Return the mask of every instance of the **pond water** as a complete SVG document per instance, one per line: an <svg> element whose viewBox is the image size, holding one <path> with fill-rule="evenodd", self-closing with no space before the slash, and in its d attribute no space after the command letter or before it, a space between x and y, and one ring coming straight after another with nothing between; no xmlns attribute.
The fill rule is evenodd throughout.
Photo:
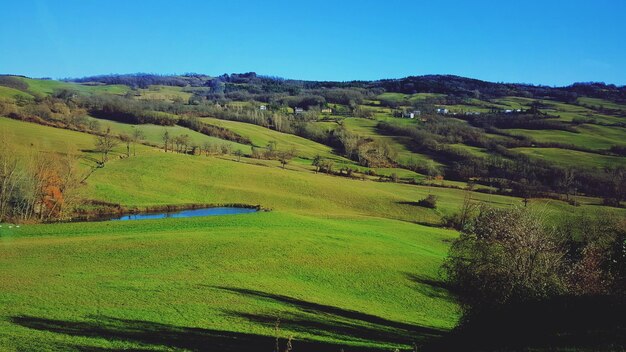
<svg viewBox="0 0 626 352"><path fill-rule="evenodd" d="M192 217L211 216L226 215L241 214L257 212L257 208L224 207L223 207L214 207L210 208L205 208L179 211L175 212L155 213L132 214L108 219L109 220L117 221L138 220L172 218L183 218Z"/></svg>

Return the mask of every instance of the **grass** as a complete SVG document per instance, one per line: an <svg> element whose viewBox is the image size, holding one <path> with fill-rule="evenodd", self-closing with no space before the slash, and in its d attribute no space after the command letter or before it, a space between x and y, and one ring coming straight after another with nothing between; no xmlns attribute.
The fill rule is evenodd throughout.
<svg viewBox="0 0 626 352"><path fill-rule="evenodd" d="M0 305L0 350L77 349L144 349L151 350L196 349L219 343L254 342L256 348L272 348L273 324L280 316L282 337L293 335L297 347L309 343L333 347L328 350L372 347L382 349L404 348L454 326L459 316L458 306L446 291L433 285L450 241L457 233L414 223L437 223L441 215L457 211L466 193L461 190L353 180L294 169L281 170L276 163L257 165L255 160L244 158L239 162L217 158L174 154L143 147L138 157L111 160L105 167L96 171L82 189L83 197L133 206L197 203L236 203L261 204L273 211L234 216L95 223L28 225L17 228L0 227ZM63 151L67 142L75 152L91 145L90 135L0 118L0 126L13 132L26 150L35 141L52 150ZM499 207L522 203L518 198L475 193L475 198ZM531 202L558 215L575 209L562 202L535 200ZM430 193L438 196L438 210L430 210L413 205Z"/></svg>
<svg viewBox="0 0 626 352"><path fill-rule="evenodd" d="M348 130L362 137L383 141L389 144L397 154L397 161L403 164L407 164L412 161L419 164L430 163L434 165L442 165L427 155L414 152L407 146L410 144L410 137L381 135L376 129L377 120L358 118L347 118L342 121ZM416 123L409 120L409 119L394 119L401 123Z"/></svg>
<svg viewBox="0 0 626 352"><path fill-rule="evenodd" d="M102 129L110 128L114 134L124 133L132 136L133 130L138 129L142 131L144 135L144 140L152 144L159 145L163 144L162 136L164 131L168 131L171 137L186 134L189 136L191 143L201 146L206 142L219 145L226 144L230 145L233 150L241 150L248 155L252 151L250 146L210 136L179 126L163 126L150 124L134 125L89 117L98 121Z"/></svg>
<svg viewBox="0 0 626 352"><path fill-rule="evenodd" d="M572 166L592 168L603 168L609 166L626 166L626 158L613 156L602 155L578 151L555 148L514 148L513 151L517 151L530 156L564 166Z"/></svg>
<svg viewBox="0 0 626 352"><path fill-rule="evenodd" d="M273 336L274 321L280 316L284 336L293 335L296 341L304 339L346 346L405 347L423 338L418 331L453 327L458 316L457 306L448 299L443 299L435 288L420 283L416 278L434 278L453 232L384 219L322 219L277 212L246 215L169 220L26 226L19 229L1 231L0 270L3 278L2 303L5 308L0 315L0 348L32 349L38 345L79 345L83 347L163 349L177 343L173 340L162 344L140 344L132 338L111 339L105 334L95 336L68 328L66 332L40 324L32 330L25 317L66 323L91 322L102 328L107 320L136 320L181 327ZM273 348L271 344L257 348Z"/></svg>
<svg viewBox="0 0 626 352"><path fill-rule="evenodd" d="M390 92L386 92L381 94L376 97L377 100L382 100L393 101L399 104L404 105L410 105L416 101L424 100L428 98L432 98L441 97L445 96L445 94L432 93L425 93L407 94Z"/></svg>
<svg viewBox="0 0 626 352"><path fill-rule="evenodd" d="M17 96L24 97L22 98L33 99L32 95L29 94L17 89L3 86L0 86L0 99L8 100L12 100Z"/></svg>
<svg viewBox="0 0 626 352"><path fill-rule="evenodd" d="M476 147L463 144L457 144L452 144L449 146L455 149L464 151L475 157L484 158L488 157L489 153L483 148Z"/></svg>
<svg viewBox="0 0 626 352"><path fill-rule="evenodd" d="M162 100L166 101L171 102L175 99L182 99L182 101L186 103L193 94L191 93L182 91L183 87L164 86L160 86L151 86L147 89L139 89L140 95L137 99L156 100Z"/></svg>
<svg viewBox="0 0 626 352"><path fill-rule="evenodd" d="M456 232L426 225L438 224L442 216L458 211L467 193L457 189L358 180L313 173L302 157L294 160L284 171L276 161L179 155L140 145L138 156L124 159L113 158L104 168L98 169L81 189L81 198L118 203L130 207L198 203L233 203L258 204L273 211L253 214L182 219L29 225L9 229L5 224L0 230L0 350L96 350L100 349L195 350L226 344L251 343L257 349L272 349L275 319L281 318L281 337L295 336L294 350L309 343L313 350L329 350L375 348L383 350L410 349L412 344L454 327L459 317L459 308L450 294L435 284L450 241L456 237ZM21 152L68 152L91 156L92 135L0 118L0 130L12 136ZM249 124L212 119L204 120L249 137L255 145L264 146L271 140L278 140L278 148L295 146L303 158L319 154L339 159L328 146ZM578 209L559 201L533 199L530 205L542 208L553 216L596 207L597 199L587 198ZM347 127L364 136L387 139L396 149L405 147L397 137L377 135L374 120L346 119ZM473 192L474 199L500 207L523 203L517 198ZM620 133L585 125L585 133L616 140ZM414 205L431 193L439 197L436 211ZM161 136L162 126L141 126L150 140ZM131 131L133 126L108 122L116 130ZM421 156L406 150L398 150L409 158ZM458 146L476 154L482 152L465 146ZM420 177L407 171L401 177ZM380 169L381 173L398 171L394 169Z"/></svg>
<svg viewBox="0 0 626 352"><path fill-rule="evenodd" d="M0 117L0 134L6 134L10 139L11 143L19 147L18 151L25 153L33 153L54 152L74 154L80 154L84 150L93 148L94 142L94 137L88 134L43 126L33 123L29 123L11 119L4 117Z"/></svg>
<svg viewBox="0 0 626 352"><path fill-rule="evenodd" d="M577 101L578 103L596 108L602 107L606 109L610 109L617 110L626 111L626 105L617 103L603 99L598 98L584 97L580 97Z"/></svg>
<svg viewBox="0 0 626 352"><path fill-rule="evenodd" d="M44 96L52 94L56 89L71 89L83 93L101 93L120 94L124 94L131 88L121 85L96 85L82 84L52 80L33 79L21 77L16 77L28 84L28 90L31 94Z"/></svg>
<svg viewBox="0 0 626 352"><path fill-rule="evenodd" d="M266 128L257 125L234 121L230 121L211 118L201 118L203 122L213 125L226 128L238 134L249 138L255 147L266 147L270 141L277 141L277 149L288 149L295 148L299 156L311 159L319 154L320 156L350 163L347 159L338 156L332 153L332 148L322 144L291 134L283 133Z"/></svg>
<svg viewBox="0 0 626 352"><path fill-rule="evenodd" d="M515 135L523 135L532 138L538 142L549 143L555 142L557 143L568 144L591 149L607 149L614 145L626 145L626 140L624 139L626 132L623 128L617 127L612 127L593 125L583 125L576 127L579 133L559 130L540 130L512 129L506 130Z"/></svg>

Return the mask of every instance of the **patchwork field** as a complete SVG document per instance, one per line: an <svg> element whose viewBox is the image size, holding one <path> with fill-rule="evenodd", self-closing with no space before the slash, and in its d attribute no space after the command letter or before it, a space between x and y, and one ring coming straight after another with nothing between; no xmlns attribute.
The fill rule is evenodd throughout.
<svg viewBox="0 0 626 352"><path fill-rule="evenodd" d="M278 149L296 149L298 157L300 156L311 159L318 155L327 158L348 161L333 154L332 153L332 148L301 137L276 131L256 125L234 121L221 120L213 118L202 118L201 121L213 125L226 128L242 136L248 137L254 146L264 148L272 141L276 141Z"/></svg>
<svg viewBox="0 0 626 352"><path fill-rule="evenodd" d="M130 209L138 211L173 206L246 204L263 210L246 215L126 221L0 224L0 350L155 351L201 350L240 351L275 350L276 338L283 347L291 340L295 351L377 351L412 350L458 325L462 308L442 282L442 264L458 232L441 226L469 200L497 207L525 206L542 213L550 226L571 214L603 212L626 216L619 199L608 208L605 194L577 190L577 206L569 205L553 186L559 180L544 180L519 153L549 163L555 176L565 168L576 168L575 173L605 174L605 168L626 167L621 146L626 146L621 103L586 96L567 103L535 93L510 96L477 90L449 94L427 93L404 94L375 87L322 83L312 86L248 74L214 81L210 76L193 76L194 85L183 86L186 78L136 76L137 84L108 85L95 80L87 84L9 76L0 87L0 115L0 132L28 168L39 155L70 154L79 158L81 175L89 175L79 187L77 210ZM118 141L103 166L94 135L69 129L95 131L94 120L101 131L110 130L114 136L142 131L145 138L136 145L137 155L126 156L126 146ZM165 130L172 137L188 134L191 146L228 144L235 153L165 153L161 147ZM181 122L192 117L250 139L251 145L235 143L180 127L155 125ZM524 128L495 128L505 109L526 109L538 105L542 114L511 113ZM295 150L295 156L283 163L274 155L255 156L252 148L264 149L275 141L278 151ZM524 181L543 185L547 191L531 199L516 198ZM337 130L343 126L354 136L358 156L351 155ZM403 113L424 106L424 119L397 118ZM314 157L332 160L332 170L315 170ZM393 136L376 126L382 121L394 123ZM468 112L486 115L489 125L479 125ZM382 153L374 139L389 145L394 153ZM434 195L434 209L419 202ZM550 130L534 124L539 119L549 121ZM273 130L282 123L285 131L298 131L298 135ZM448 114L434 112L441 106L449 109ZM431 81L432 92L443 88ZM477 172L477 168L489 169L489 175ZM302 115L293 111L305 105ZM115 121L146 122L139 125ZM103 115L116 121L94 118ZM536 144L551 143L550 149Z"/></svg>
<svg viewBox="0 0 626 352"><path fill-rule="evenodd" d="M617 127L609 127L594 125L581 125L576 128L580 133L558 130L540 130L512 129L506 130L514 135L520 135L529 137L539 142L548 143L555 143L568 144L583 148L596 149L607 149L614 145L626 145L626 140L623 139L624 133L623 128Z"/></svg>
<svg viewBox="0 0 626 352"><path fill-rule="evenodd" d="M571 150L566 150L555 148L515 148L512 150L534 157L566 166L583 166L589 168L601 168L611 166L626 166L626 159L621 157L602 155Z"/></svg>
<svg viewBox="0 0 626 352"><path fill-rule="evenodd" d="M440 266L455 232L415 223L437 224L441 215L457 211L467 192L462 190L356 180L318 174L305 170L282 170L277 164L258 165L246 157L239 162L227 159L175 154L141 146L137 157L113 160L90 176L82 190L85 198L142 207L164 204L217 203L259 204L272 211L220 217L21 226L10 228L5 224L0 228L0 275L2 282L0 325L0 349L130 349L161 350L198 348L200 343L228 344L233 351L232 339L270 349L274 344L276 320L280 320L278 335L284 340L292 335L295 348L318 350L406 348L454 327L461 311L448 293L436 285ZM0 118L0 130L12 133L26 150L32 143L54 151L84 153L94 139L91 135ZM474 192L473 197L500 207L521 203L520 199ZM574 209L562 202L536 200L532 201L557 215ZM414 202L433 192L440 198L437 211L416 206Z"/></svg>

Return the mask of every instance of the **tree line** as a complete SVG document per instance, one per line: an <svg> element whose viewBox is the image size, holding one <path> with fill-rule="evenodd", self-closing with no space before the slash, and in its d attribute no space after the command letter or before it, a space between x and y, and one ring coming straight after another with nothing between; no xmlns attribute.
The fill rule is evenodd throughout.
<svg viewBox="0 0 626 352"><path fill-rule="evenodd" d="M78 158L70 154L61 154L50 152L37 152L23 153L15 146L16 140L3 133L0 137L0 222L42 222L56 220L67 216L77 202L77 190L84 176L78 167Z"/></svg>

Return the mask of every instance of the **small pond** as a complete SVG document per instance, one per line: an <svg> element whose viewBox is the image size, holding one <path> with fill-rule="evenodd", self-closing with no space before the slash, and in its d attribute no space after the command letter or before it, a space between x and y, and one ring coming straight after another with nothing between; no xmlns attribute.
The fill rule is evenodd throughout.
<svg viewBox="0 0 626 352"><path fill-rule="evenodd" d="M226 215L241 214L257 212L257 208L226 207L212 207L210 208L203 208L188 210L184 210L172 212L154 213L144 213L125 215L120 217L118 216L111 218L101 220L110 220L116 221L137 220L156 219L171 218L181 218L194 217L211 216Z"/></svg>

